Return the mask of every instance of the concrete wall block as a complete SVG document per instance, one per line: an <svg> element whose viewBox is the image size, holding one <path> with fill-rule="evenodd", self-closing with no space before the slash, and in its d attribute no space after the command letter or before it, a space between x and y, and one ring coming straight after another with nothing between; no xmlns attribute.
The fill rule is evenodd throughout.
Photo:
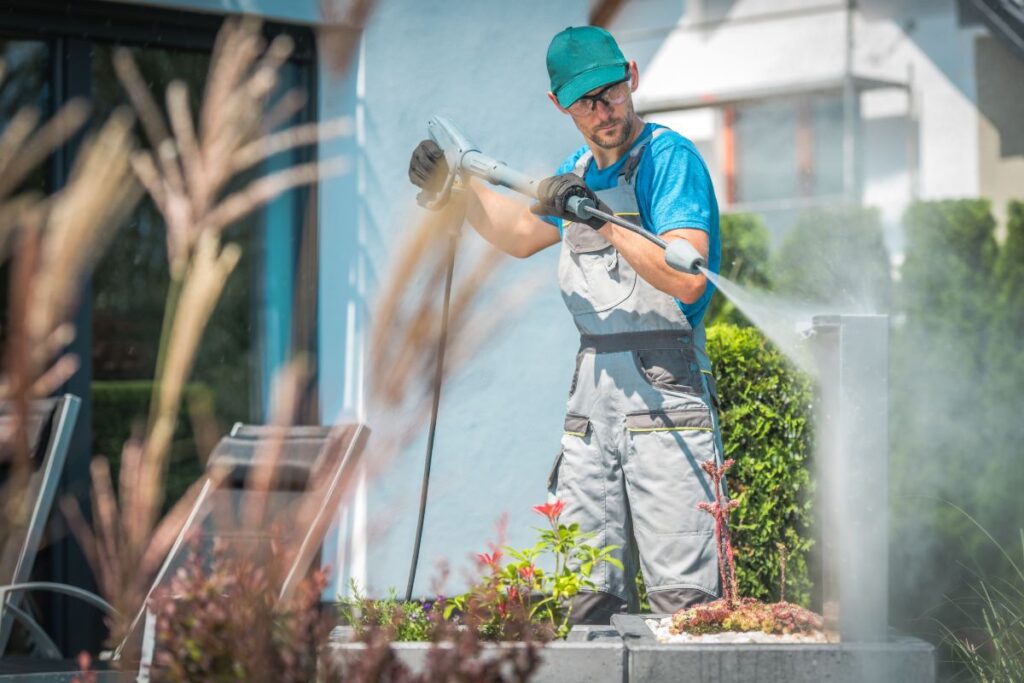
<svg viewBox="0 0 1024 683"><path fill-rule="evenodd" d="M621 640L614 631L603 633L585 633L581 636L570 634L569 640L550 643L541 650L541 665L531 680L540 683L561 683L567 681L587 681L593 683L624 683L626 670L625 649ZM399 659L414 672L423 671L432 643L405 642L392 645ZM332 646L333 655L343 660L358 657L365 647L362 643L341 643ZM486 645L487 656L495 656L500 652L522 645L513 643L503 643Z"/></svg>
<svg viewBox="0 0 1024 683"><path fill-rule="evenodd" d="M627 678L632 683L669 680L679 683L710 681L721 683L786 680L795 683L826 681L834 683L858 683L862 681L881 683L932 683L935 679L935 651L933 646L916 638L893 636L886 641L869 643L751 645L711 644L659 644L645 622L649 615L615 615L612 622L623 636L627 651Z"/></svg>

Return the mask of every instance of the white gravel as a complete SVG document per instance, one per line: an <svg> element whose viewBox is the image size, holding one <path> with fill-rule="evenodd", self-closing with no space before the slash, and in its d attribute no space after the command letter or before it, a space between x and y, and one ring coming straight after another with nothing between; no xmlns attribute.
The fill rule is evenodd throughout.
<svg viewBox="0 0 1024 683"><path fill-rule="evenodd" d="M662 643L690 643L773 644L812 643L823 643L827 642L823 633L811 635L798 634L784 635L767 634L762 632L728 632L698 635L684 634L674 635L670 633L671 617L660 619L649 619L645 620L648 626L654 633L658 641Z"/></svg>

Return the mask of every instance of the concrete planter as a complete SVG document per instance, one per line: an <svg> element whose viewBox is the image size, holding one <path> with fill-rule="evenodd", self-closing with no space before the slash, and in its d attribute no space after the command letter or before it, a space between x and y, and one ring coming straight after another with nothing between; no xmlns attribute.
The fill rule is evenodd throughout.
<svg viewBox="0 0 1024 683"><path fill-rule="evenodd" d="M933 683L935 679L935 652L933 646L916 638L894 636L885 641L830 644L663 644L658 642L644 621L657 615L615 615L611 621L622 637L626 648L627 680L633 683L653 681L734 683L758 681L857 683L864 681L883 683Z"/></svg>
<svg viewBox="0 0 1024 683"><path fill-rule="evenodd" d="M573 629L566 640L549 643L541 649L541 664L531 680L541 683L564 683L568 681L586 681L590 683L625 683L626 667L624 644L617 631L610 627L578 627ZM432 644L417 642L396 642L391 644L399 659L415 672L422 670ZM343 661L349 658L358 657L366 647L360 643L339 642L331 645L333 655ZM507 648L522 647L515 643L496 643L485 647L495 653Z"/></svg>

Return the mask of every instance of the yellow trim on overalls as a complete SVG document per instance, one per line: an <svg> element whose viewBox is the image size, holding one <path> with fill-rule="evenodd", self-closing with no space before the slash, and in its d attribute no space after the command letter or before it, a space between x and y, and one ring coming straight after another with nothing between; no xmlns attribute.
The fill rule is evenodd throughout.
<svg viewBox="0 0 1024 683"><path fill-rule="evenodd" d="M661 428L627 428L627 431L632 432L658 432L681 431L713 431L713 428L697 427L663 427Z"/></svg>
<svg viewBox="0 0 1024 683"><path fill-rule="evenodd" d="M581 432L565 431L564 434L567 435L572 436L576 436L582 438L586 437L586 432Z"/></svg>

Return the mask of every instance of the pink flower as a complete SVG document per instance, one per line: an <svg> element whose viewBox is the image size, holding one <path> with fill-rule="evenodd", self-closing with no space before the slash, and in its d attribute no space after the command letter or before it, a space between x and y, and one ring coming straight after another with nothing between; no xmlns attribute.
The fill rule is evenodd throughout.
<svg viewBox="0 0 1024 683"><path fill-rule="evenodd" d="M552 525L556 525L559 517L565 506L565 502L558 500L542 505L537 505L532 508L534 511L546 517Z"/></svg>
<svg viewBox="0 0 1024 683"><path fill-rule="evenodd" d="M519 572L520 576L527 580L532 580L535 574L535 567L532 565L528 565L526 566L520 567Z"/></svg>

